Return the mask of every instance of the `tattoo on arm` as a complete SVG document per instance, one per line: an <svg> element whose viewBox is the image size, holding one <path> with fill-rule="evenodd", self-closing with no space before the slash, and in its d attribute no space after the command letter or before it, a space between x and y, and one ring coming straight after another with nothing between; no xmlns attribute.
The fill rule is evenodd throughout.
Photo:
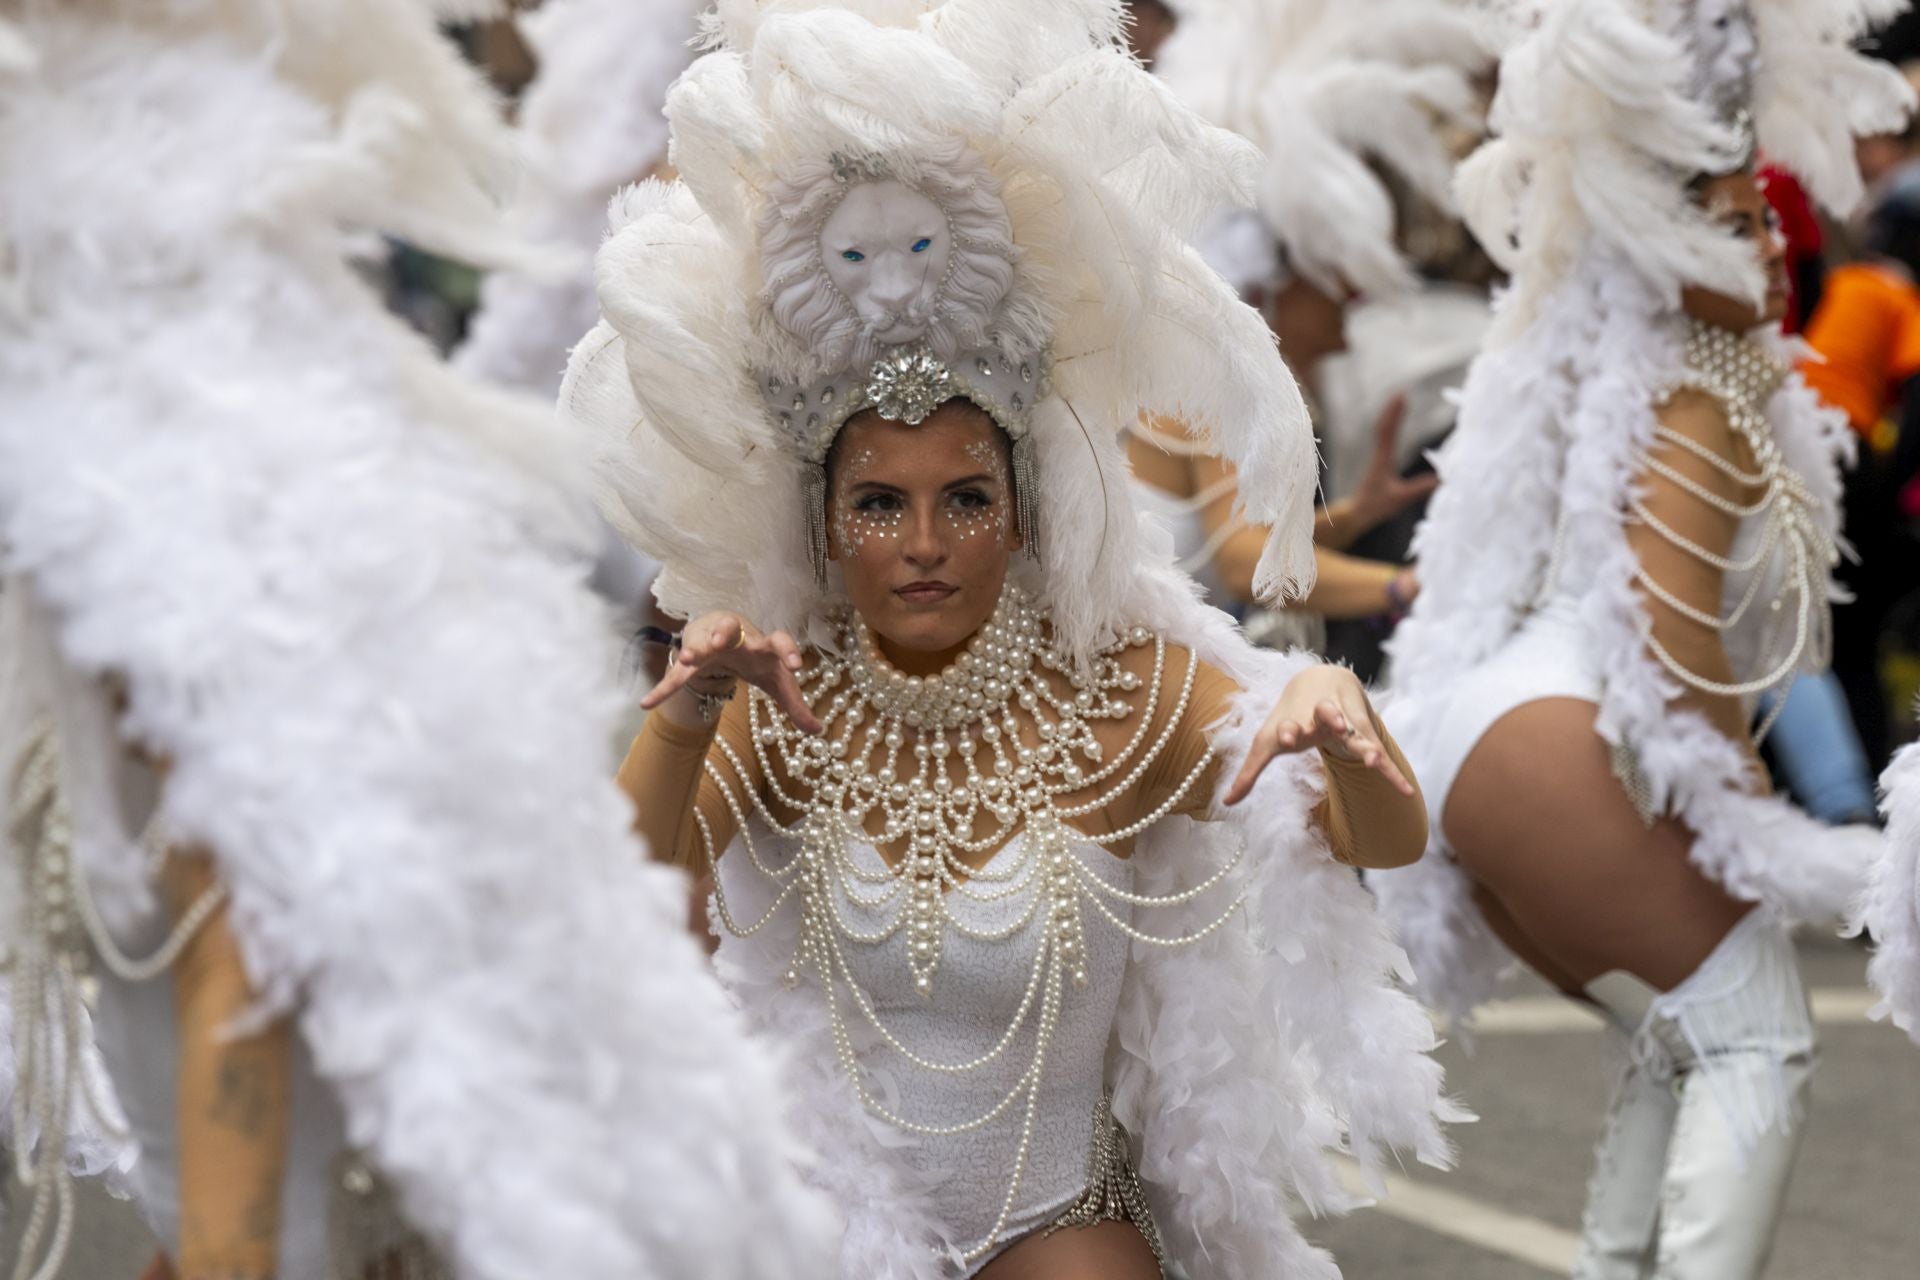
<svg viewBox="0 0 1920 1280"><path fill-rule="evenodd" d="M241 1049L222 1056L210 1118L216 1122L249 1136L260 1135L268 1116L270 1101L269 1064L254 1054Z"/></svg>

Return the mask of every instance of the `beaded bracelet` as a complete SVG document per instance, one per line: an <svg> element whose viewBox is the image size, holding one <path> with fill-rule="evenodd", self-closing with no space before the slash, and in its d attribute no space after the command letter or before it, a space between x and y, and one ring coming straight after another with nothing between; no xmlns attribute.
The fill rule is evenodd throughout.
<svg viewBox="0 0 1920 1280"><path fill-rule="evenodd" d="M689 685L688 690L694 697L698 713L703 723L714 724L735 695L735 686L730 685L725 693L709 693ZM637 628L634 639L636 643L659 645L669 648L669 662L677 660L683 642L683 634L650 624Z"/></svg>
<svg viewBox="0 0 1920 1280"><path fill-rule="evenodd" d="M1386 583L1385 592L1389 606L1388 614L1392 620L1397 621L1405 615L1411 603L1402 585L1408 570L1401 568Z"/></svg>

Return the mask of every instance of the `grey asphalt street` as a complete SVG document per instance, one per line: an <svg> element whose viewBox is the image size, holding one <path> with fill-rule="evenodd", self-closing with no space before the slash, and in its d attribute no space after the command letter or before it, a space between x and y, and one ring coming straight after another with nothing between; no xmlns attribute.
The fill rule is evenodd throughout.
<svg viewBox="0 0 1920 1280"><path fill-rule="evenodd" d="M1470 1056L1453 1043L1442 1050L1452 1088L1482 1116L1480 1123L1459 1129L1460 1165L1451 1175L1415 1168L1396 1180L1388 1203L1340 1221L1312 1224L1311 1235L1334 1252L1349 1280L1533 1280L1564 1274L1584 1194L1590 1148L1604 1108L1612 1057L1605 1035L1579 1011L1541 989L1491 1012ZM1920 1051L1890 1027L1865 1021L1864 953L1847 943L1822 941L1802 944L1806 978L1823 1029L1824 1054L1804 1153L1791 1190L1768 1280L1914 1280L1920 1268ZM131 1210L89 1190L83 1200L81 1229L65 1276L74 1280L134 1280L153 1250L150 1238Z"/></svg>
<svg viewBox="0 0 1920 1280"><path fill-rule="evenodd" d="M1396 1196L1382 1207L1319 1226L1312 1236L1334 1252L1350 1280L1538 1280L1567 1271L1510 1256L1534 1223L1552 1230L1568 1250L1579 1223L1592 1143L1598 1133L1614 1059L1607 1035L1542 987L1489 1021L1469 1055L1452 1043L1442 1051L1451 1087L1481 1115L1480 1123L1459 1129L1460 1167L1446 1176L1418 1168L1407 1173L1415 1204L1404 1207ZM1821 1025L1823 1053L1806 1140L1781 1223L1767 1280L1914 1280L1920 1268L1920 1049L1886 1024L1866 1022L1865 953L1850 943L1823 940L1801 944L1805 978ZM1435 1206L1418 1203L1429 1188L1452 1197Z"/></svg>

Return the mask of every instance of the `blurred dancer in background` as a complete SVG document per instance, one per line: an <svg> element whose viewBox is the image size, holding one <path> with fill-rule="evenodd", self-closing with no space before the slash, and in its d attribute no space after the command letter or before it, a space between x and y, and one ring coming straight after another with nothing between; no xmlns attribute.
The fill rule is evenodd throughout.
<svg viewBox="0 0 1920 1280"><path fill-rule="evenodd" d="M1633 1042L1595 1162L1576 1276L1748 1280L1762 1271L1799 1138L1817 1045L1785 923L1837 920L1859 889L1878 842L1856 829L1826 829L1769 794L1756 757L1753 698L1824 662L1845 428L1791 372L1776 331L1788 298L1783 255L1753 171L1755 141L1837 209L1861 197L1850 128L1900 128L1913 93L1890 69L1857 57L1843 41L1865 27L1861 7L1815 0L1755 4L1589 0L1532 10L1503 60L1491 142L1463 166L1458 185L1470 223L1514 277L1439 463L1442 484L1416 541L1425 589L1392 645L1397 694L1391 712L1427 789L1435 844L1422 865L1376 878L1424 982L1443 1008L1465 1012L1514 954L1567 994L1597 1003Z"/></svg>
<svg viewBox="0 0 1920 1280"><path fill-rule="evenodd" d="M1372 163L1381 163L1436 202L1447 203L1451 171L1450 126L1472 126L1476 109L1470 74L1487 59L1468 17L1431 0L1378 0L1350 5L1212 0L1188 5L1156 68L1174 90L1212 122L1237 131L1260 147L1265 161L1256 209L1223 215L1202 237L1203 253L1266 317L1285 357L1312 396L1324 361L1345 348L1345 311L1357 292L1385 296L1413 289L1416 280L1395 243L1395 202ZM1317 519L1316 586L1297 606L1279 612L1253 608L1252 568L1265 534L1243 520L1233 468L1186 440L1178 421L1143 419L1127 446L1142 505L1170 525L1182 563L1235 612L1248 611L1248 632L1267 644L1322 646L1321 616L1349 618L1397 613L1411 603L1418 581L1411 569L1343 554L1358 536L1427 495L1433 481L1400 477L1397 436L1403 405L1394 401L1381 406L1371 462L1352 493L1322 509Z"/></svg>

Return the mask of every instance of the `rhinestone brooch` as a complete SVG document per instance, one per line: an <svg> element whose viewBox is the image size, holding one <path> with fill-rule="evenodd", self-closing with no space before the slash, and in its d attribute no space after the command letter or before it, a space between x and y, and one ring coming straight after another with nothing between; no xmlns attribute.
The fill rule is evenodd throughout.
<svg viewBox="0 0 1920 1280"><path fill-rule="evenodd" d="M884 417L909 425L919 425L941 404L956 394L951 374L945 364L923 345L917 345L885 356L875 362L868 373L867 398Z"/></svg>

